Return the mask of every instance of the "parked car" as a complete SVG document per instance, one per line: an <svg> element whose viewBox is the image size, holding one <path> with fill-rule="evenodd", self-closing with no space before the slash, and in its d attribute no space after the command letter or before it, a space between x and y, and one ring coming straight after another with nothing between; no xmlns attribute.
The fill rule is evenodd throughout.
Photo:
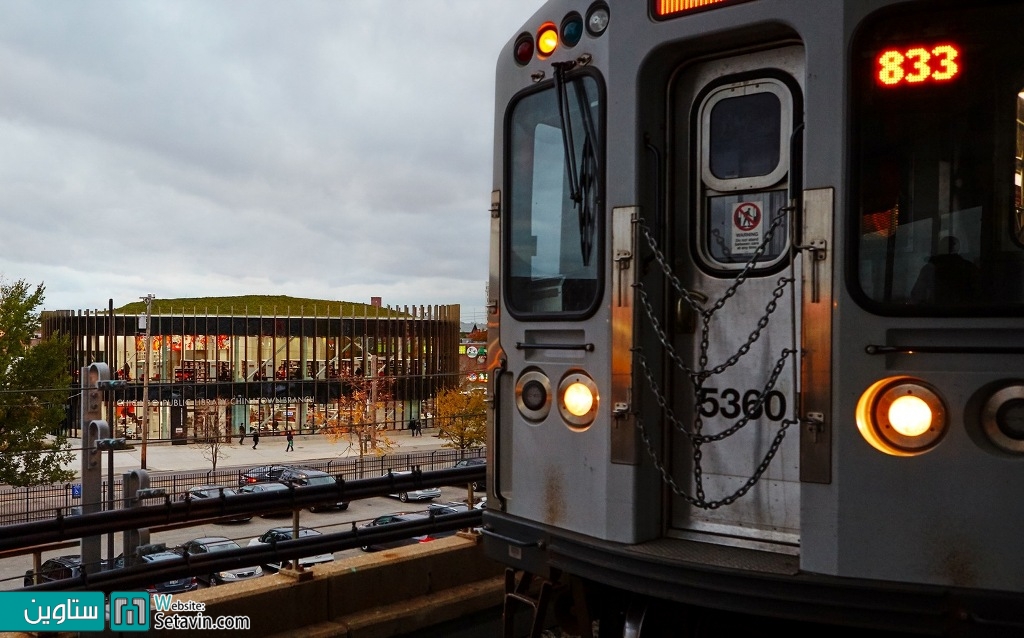
<svg viewBox="0 0 1024 638"><path fill-rule="evenodd" d="M428 513L434 513L435 515L459 513L468 511L469 507L466 503L458 502L448 502L450 503L440 504L433 503L428 506Z"/></svg>
<svg viewBox="0 0 1024 638"><path fill-rule="evenodd" d="M453 467L456 468L476 466L486 466L486 458L475 458L463 459L456 462ZM473 491L486 491L486 480L476 481L471 483Z"/></svg>
<svg viewBox="0 0 1024 638"><path fill-rule="evenodd" d="M278 527L270 529L260 536L249 541L248 546L255 546L261 544L269 544L293 539L293 528L289 527ZM333 554L326 553L300 558L299 563L301 567L306 568L314 565L334 561ZM320 535L319 530L303 527L299 527L299 538ZM271 562L264 565L275 570L281 570L281 562Z"/></svg>
<svg viewBox="0 0 1024 638"><path fill-rule="evenodd" d="M146 586L145 589L150 593L170 594L177 593L182 593L195 590L199 587L196 577L183 577ZM161 551L143 555L141 558L143 562L148 564L157 563L170 560L181 560L181 555L171 551ZM120 562L123 567L123 559L119 558Z"/></svg>
<svg viewBox="0 0 1024 638"><path fill-rule="evenodd" d="M77 577L81 575L81 555L66 555L45 560L40 567L38 584ZM27 587L36 584L33 570L27 570L24 577L24 586Z"/></svg>
<svg viewBox="0 0 1024 638"><path fill-rule="evenodd" d="M406 492L402 492L389 494L389 496L397 498L403 502L425 500L431 500L440 497L441 493L440 488L428 488ZM390 473L394 476L412 475L412 471L394 471Z"/></svg>
<svg viewBox="0 0 1024 638"><path fill-rule="evenodd" d="M204 485L191 488L186 492L180 495L180 500L202 500L214 498L228 497L236 494L237 492L234 488L216 485ZM218 520L218 522L243 522L251 519L252 515L241 515L233 517L226 517Z"/></svg>
<svg viewBox="0 0 1024 638"><path fill-rule="evenodd" d="M238 490L238 494L259 493L267 493L285 490L290 490L289 486L279 482L270 482L268 483L258 483L241 486ZM261 517L276 517L290 515L293 511L289 508L261 514Z"/></svg>
<svg viewBox="0 0 1024 638"><path fill-rule="evenodd" d="M277 481L288 466L282 465L268 465L250 468L239 475L239 487L247 485L265 482Z"/></svg>
<svg viewBox="0 0 1024 638"><path fill-rule="evenodd" d="M205 555L233 549L240 549L239 545L233 540L223 537L215 536L213 537L203 537L191 540L183 544L176 550L179 554L187 557ZM265 574L259 565L220 571L208 574L201 574L197 576L198 580L210 586L260 577Z"/></svg>
<svg viewBox="0 0 1024 638"><path fill-rule="evenodd" d="M282 473L280 481L299 487L311 485L331 485L336 484L337 480L334 476L319 470L297 467L289 467ZM331 501L323 503L319 503L309 508L311 512L333 509L346 510L349 505L349 501Z"/></svg>
<svg viewBox="0 0 1024 638"><path fill-rule="evenodd" d="M434 535L420 535L402 539L365 545L361 547L362 551L369 552L432 541L436 538L450 535L455 532L442 532ZM363 529L391 525L401 522L429 519L429 515L421 513L397 513L380 516L361 526Z"/></svg>

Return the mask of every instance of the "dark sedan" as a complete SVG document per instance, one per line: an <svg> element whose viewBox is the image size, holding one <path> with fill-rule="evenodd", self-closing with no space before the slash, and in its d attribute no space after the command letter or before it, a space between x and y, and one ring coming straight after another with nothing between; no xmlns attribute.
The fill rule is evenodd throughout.
<svg viewBox="0 0 1024 638"><path fill-rule="evenodd" d="M238 494L259 493L265 493L285 491L291 489L287 485L277 482L269 482L267 483L257 483L243 486L238 489ZM261 514L262 517L276 517L290 515L292 510L289 508Z"/></svg>
<svg viewBox="0 0 1024 638"><path fill-rule="evenodd" d="M454 530L431 535L420 535L388 542L380 542L370 545L361 546L362 551L368 552L433 541L437 538L454 534ZM396 513L378 517L362 526L363 529L391 525L402 522L411 521L423 521L429 519L429 515L421 513ZM438 512L441 513L455 513L454 512Z"/></svg>
<svg viewBox="0 0 1024 638"><path fill-rule="evenodd" d="M264 482L277 481L288 467L284 465L265 465L251 468L239 474L239 487Z"/></svg>
<svg viewBox="0 0 1024 638"><path fill-rule="evenodd" d="M486 466L486 458L470 458L468 459L463 459L456 462L453 467L456 468L482 466ZM484 480L472 482L472 489L475 491L486 491L486 481Z"/></svg>
<svg viewBox="0 0 1024 638"><path fill-rule="evenodd" d="M322 471L307 468L289 467L281 476L281 481L298 487L321 485L334 485L338 482L334 476ZM308 509L313 512L330 509L346 510L349 505L349 501L329 501L312 506Z"/></svg>
<svg viewBox="0 0 1024 638"><path fill-rule="evenodd" d="M249 540L248 547L257 546L263 544L271 544L293 539L293 527L278 527L268 530L259 537ZM300 566L304 568L334 560L333 554L326 553L317 555L305 557L299 559ZM315 536L322 534L317 530L300 526L299 531L299 538ZM280 562L270 562L265 565L273 570L280 570L282 566Z"/></svg>
<svg viewBox="0 0 1024 638"><path fill-rule="evenodd" d="M81 576L81 555L66 555L49 559L42 563L38 576L38 583L44 583ZM24 577L24 586L27 587L36 584L33 570L27 570Z"/></svg>
<svg viewBox="0 0 1024 638"><path fill-rule="evenodd" d="M204 485L191 488L180 496L180 500L204 500L214 498L225 498L236 494L237 492L234 488L217 485ZM218 522L243 522L251 519L252 515L240 515L232 517L226 517L218 520Z"/></svg>
<svg viewBox="0 0 1024 638"><path fill-rule="evenodd" d="M183 577L146 586L145 589L150 593L182 593L197 590L198 584L196 577ZM144 563L148 564L171 560L181 560L182 557L178 554L171 551L162 551L144 555L141 558Z"/></svg>

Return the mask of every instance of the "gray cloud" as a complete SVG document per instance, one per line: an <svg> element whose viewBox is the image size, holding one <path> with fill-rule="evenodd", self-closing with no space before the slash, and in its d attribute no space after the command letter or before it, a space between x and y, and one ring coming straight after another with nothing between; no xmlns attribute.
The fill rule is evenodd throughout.
<svg viewBox="0 0 1024 638"><path fill-rule="evenodd" d="M85 0L77 3L6 2L0 29L0 138L5 150L0 156L0 274L47 283L47 308L102 308L110 296L119 304L150 292L162 297L259 293L303 295L363 301L376 294L393 304L463 303L469 312L483 304L491 169L494 67L499 50L543 0L367 0L279 2Z"/></svg>

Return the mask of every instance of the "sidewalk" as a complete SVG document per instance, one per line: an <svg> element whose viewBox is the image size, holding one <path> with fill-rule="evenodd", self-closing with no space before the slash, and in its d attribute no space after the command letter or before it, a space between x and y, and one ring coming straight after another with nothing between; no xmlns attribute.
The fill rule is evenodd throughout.
<svg viewBox="0 0 1024 638"><path fill-rule="evenodd" d="M236 466L252 466L276 464L290 464L300 461L358 456L358 449L345 438L333 442L324 435L295 435L294 440L294 452L286 452L286 440L282 434L274 436L262 436L257 449L252 449L252 437L246 434L245 443L240 445L238 435L234 435L230 443L222 442L219 447L221 452L217 464L218 469ZM173 445L168 441L149 441L146 448L147 470L151 472L166 471L211 470L210 445ZM437 437L437 429L424 429L422 436L412 437L409 430L388 430L379 432L393 442L392 453L414 452L439 449L445 441ZM118 475L141 467L141 440L130 440L133 449L114 451L114 473ZM68 439L75 458L67 468L81 474L81 439ZM103 473L107 472L107 452L102 452Z"/></svg>

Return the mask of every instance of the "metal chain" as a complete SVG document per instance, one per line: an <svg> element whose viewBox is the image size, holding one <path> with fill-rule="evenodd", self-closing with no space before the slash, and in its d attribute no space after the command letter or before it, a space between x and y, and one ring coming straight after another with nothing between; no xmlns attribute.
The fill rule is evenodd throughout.
<svg viewBox="0 0 1024 638"><path fill-rule="evenodd" d="M779 449L789 426L799 421L792 419L784 419L767 452L750 478L732 494L717 500L708 501L703 487L702 445L725 440L747 425L753 418L749 415L759 413L786 366L789 357L798 351L791 349L783 349L773 368L768 380L754 405L746 409L742 417L728 428L715 435L703 435L704 422L700 406L704 384L710 378L737 364L750 350L768 324L788 286L795 281L793 277L780 278L762 315L742 345L722 363L708 369L711 321L746 281L772 240L775 232L793 209L786 207L780 209L755 251L719 299L710 307L706 307L691 294L676 275L644 220L638 219L637 224L662 272L677 293L701 319L701 336L697 367L690 367L676 351L657 317L643 283L634 284L639 300L659 342L673 364L687 375L694 387L694 416L691 429L683 424L676 416L655 378L640 347L634 349L638 362L663 414L673 427L689 439L693 450L693 476L696 496L692 496L679 486L654 449L642 418L636 414L636 423L649 454L663 479L673 492L695 507L712 510L730 504L745 494L758 482Z"/></svg>
<svg viewBox="0 0 1024 638"><path fill-rule="evenodd" d="M702 444L724 440L746 426L751 419L750 413L756 414L762 410L770 392L772 391L785 368L788 357L797 353L795 349L783 349L773 368L769 378L758 398L750 407L745 409L745 415L731 426L718 434L710 435L702 435L694 431L690 431L682 421L676 417L649 366L646 358L640 350L636 348L637 358L644 377L650 386L664 415L674 428L688 437L693 443ZM699 412L699 403L695 402L695 411Z"/></svg>
<svg viewBox="0 0 1024 638"><path fill-rule="evenodd" d="M680 497L693 506L703 509L716 509L724 505L730 505L744 495L755 485L766 470L780 447L789 426L799 423L794 419L788 419L781 422L780 428L768 450L752 476L743 485L730 495L714 501L708 501L702 493L696 498L688 494L675 480L671 473L660 460L652 442L648 436L646 427L641 417L637 416L636 420L638 429L655 467L661 475L664 482L672 489L673 493Z"/></svg>
<svg viewBox="0 0 1024 638"><path fill-rule="evenodd" d="M795 282L793 278L780 278L772 294L772 298L765 307L765 313L757 321L756 326L748 336L744 344L740 346L736 353L728 358L722 363L712 368L696 370L687 365L678 354L670 342L670 337L662 327L648 298L647 292L643 284L639 283L634 286L638 293L640 303L659 341L671 360L694 381L716 375L737 364L759 338L762 332L767 326L770 320L770 315L776 311L778 302L785 293L785 287ZM702 338L702 350L705 342Z"/></svg>

